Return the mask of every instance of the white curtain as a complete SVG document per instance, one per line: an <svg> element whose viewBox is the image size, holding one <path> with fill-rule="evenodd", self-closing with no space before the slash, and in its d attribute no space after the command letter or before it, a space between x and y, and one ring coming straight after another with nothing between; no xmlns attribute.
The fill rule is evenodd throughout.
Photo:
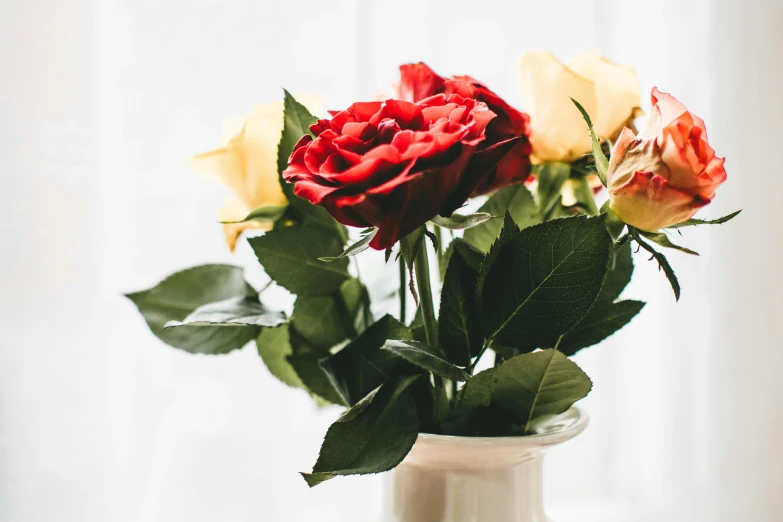
<svg viewBox="0 0 783 522"><path fill-rule="evenodd" d="M599 48L611 59L636 66L646 93L654 85L677 96L706 121L715 150L726 157L729 177L705 215L716 216L744 207L737 221L716 229L689 231L684 240L703 256L670 255L683 284L683 299L676 306L664 277L641 255L629 295L650 301L638 320L604 344L584 351L577 359L597 384L583 405L593 419L586 433L547 456L545 496L556 521L778 522L783 518L783 412L778 385L783 364L780 330L783 242L778 224L783 181L778 165L783 134L783 6L778 0L710 0L639 2L624 0L491 1L431 0L299 2L146 0L11 0L0 3L0 209L0 290L0 521L148 522L253 521L371 521L380 510L384 476L337 479L310 490L296 472L309 468L336 409L318 410L305 394L287 388L270 376L251 347L220 357L194 356L166 347L152 336L122 293L148 287L169 273L188 266L217 261L244 264L257 271L246 247L233 257L226 253L214 212L229 194L190 173L184 159L217 143L222 119L279 97L282 89L322 95L328 109L388 91L400 63L423 60L442 74L471 74L517 105L516 62L523 51L549 49L564 60L586 48Z"/></svg>

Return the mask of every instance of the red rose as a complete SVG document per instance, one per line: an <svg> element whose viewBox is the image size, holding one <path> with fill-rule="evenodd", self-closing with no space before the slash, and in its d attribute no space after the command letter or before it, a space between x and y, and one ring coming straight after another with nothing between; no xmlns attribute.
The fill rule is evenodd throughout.
<svg viewBox="0 0 783 522"><path fill-rule="evenodd" d="M502 158L497 167L486 179L473 195L484 194L507 186L525 181L531 170L530 154L532 150L529 138L529 117L513 108L488 88L469 76L456 76L444 79L423 63L404 65L400 67L401 79L398 89L401 98L413 102L441 93L448 95L458 94L466 98L472 98L485 103L497 115L486 128L486 140L479 146L479 150L514 137L520 137L515 146Z"/></svg>
<svg viewBox="0 0 783 522"><path fill-rule="evenodd" d="M304 136L295 147L282 177L295 184L295 193L310 202L325 207L336 220L349 226L364 227L374 226L379 229L370 246L379 250L387 248L437 215L448 216L465 202L517 140L507 140L476 154L477 149L485 139L485 130L496 115L483 103L457 95L440 94L414 103L398 100L356 103L343 112L332 113L332 120L320 120L310 128L316 137Z"/></svg>

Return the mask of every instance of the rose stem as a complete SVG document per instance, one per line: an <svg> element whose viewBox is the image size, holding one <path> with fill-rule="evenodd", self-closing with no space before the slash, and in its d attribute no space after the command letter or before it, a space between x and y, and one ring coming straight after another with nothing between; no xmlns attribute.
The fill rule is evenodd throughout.
<svg viewBox="0 0 783 522"><path fill-rule="evenodd" d="M439 346L437 322L435 316L430 278L429 265L426 240L424 241L414 261L415 279L419 296L419 303L422 313L427 343L429 346L437 350ZM444 387L443 380L438 376L434 376L434 383L436 388L443 389Z"/></svg>
<svg viewBox="0 0 783 522"><path fill-rule="evenodd" d="M425 242L421 247L414 261L415 276L424 325L427 342L430 347L438 350L438 332L434 309L429 269L427 246Z"/></svg>
<svg viewBox="0 0 783 522"><path fill-rule="evenodd" d="M399 263L399 274L400 286L399 290L400 310L400 322L404 324L406 323L406 308L407 286L407 277L405 261L402 256L400 256Z"/></svg>
<svg viewBox="0 0 783 522"><path fill-rule="evenodd" d="M440 267L442 264L444 252L442 246L443 246L442 239L441 228L435 224L434 229L434 234L436 239L437 247L436 249L437 251L438 266ZM440 268L437 272L440 279L442 279Z"/></svg>
<svg viewBox="0 0 783 522"><path fill-rule="evenodd" d="M571 181L577 201L582 202L589 214L594 216L599 214L599 210L596 205L592 189L589 184L585 176L579 176L581 177L572 178Z"/></svg>

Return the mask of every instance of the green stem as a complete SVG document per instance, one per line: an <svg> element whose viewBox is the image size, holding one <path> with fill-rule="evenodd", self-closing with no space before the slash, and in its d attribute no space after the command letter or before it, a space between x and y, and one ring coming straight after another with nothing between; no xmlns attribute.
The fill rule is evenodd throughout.
<svg viewBox="0 0 783 522"><path fill-rule="evenodd" d="M490 349L492 345L492 341L490 340L484 344L476 357L475 363L471 366L469 361L468 372L473 376L473 371L478 365L481 359L488 349Z"/></svg>
<svg viewBox="0 0 783 522"><path fill-rule="evenodd" d="M434 228L434 232L437 242L437 251L436 251L438 263L438 274L440 279L442 279L440 268L443 262L444 251L443 246L441 228L435 224Z"/></svg>
<svg viewBox="0 0 783 522"><path fill-rule="evenodd" d="M401 323L406 324L407 289L407 272L404 259L400 255L399 264L399 280L400 284L399 289L400 313L399 317Z"/></svg>
<svg viewBox="0 0 783 522"><path fill-rule="evenodd" d="M439 349L438 330L437 322L435 315L430 277L430 273L426 241L425 239L414 261L415 280L419 296L419 306L422 312L423 319L427 344L433 348ZM436 389L445 391L445 386L442 378L436 375L433 377L433 382ZM437 396L441 401L446 397L445 393ZM441 408L445 408L445 405L440 405Z"/></svg>
<svg viewBox="0 0 783 522"><path fill-rule="evenodd" d="M275 284L275 282L273 279L269 279L271 280L261 288L257 293L259 297L267 290Z"/></svg>
<svg viewBox="0 0 783 522"><path fill-rule="evenodd" d="M599 214L599 210L596 205L593 192L586 177L584 176L580 176L571 179L572 186L578 203L582 203L589 214L594 216Z"/></svg>
<svg viewBox="0 0 783 522"><path fill-rule="evenodd" d="M435 349L439 348L437 320L436 322L430 278L427 248L427 244L422 244L414 261L414 265L416 284L419 295L419 303L422 313L426 337L428 345Z"/></svg>

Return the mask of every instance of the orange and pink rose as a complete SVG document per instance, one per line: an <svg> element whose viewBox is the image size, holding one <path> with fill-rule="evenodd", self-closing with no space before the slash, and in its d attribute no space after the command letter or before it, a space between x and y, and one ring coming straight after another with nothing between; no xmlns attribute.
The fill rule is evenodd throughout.
<svg viewBox="0 0 783 522"><path fill-rule="evenodd" d="M686 221L714 198L716 189L726 178L723 158L718 158L709 143L703 120L691 113L675 98L654 88L652 92L653 107L646 128L636 135L625 127L613 147L607 174L607 181L611 210L627 224L644 231L656 231Z"/></svg>

